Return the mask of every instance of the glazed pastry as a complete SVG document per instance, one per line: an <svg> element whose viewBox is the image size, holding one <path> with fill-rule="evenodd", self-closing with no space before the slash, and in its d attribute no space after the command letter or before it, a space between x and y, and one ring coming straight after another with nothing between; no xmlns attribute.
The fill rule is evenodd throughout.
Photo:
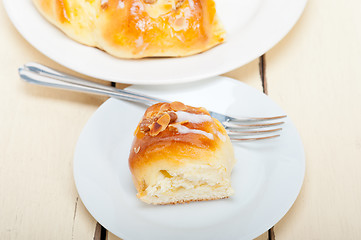
<svg viewBox="0 0 361 240"><path fill-rule="evenodd" d="M230 177L235 161L232 144L224 128L219 121L211 117L206 109L191 107L179 102L159 103L152 106L147 109L135 132L134 140L130 151L129 164L135 186L138 192L137 197L146 203L155 204L173 204L194 201L212 200L226 198L233 194Z"/></svg>
<svg viewBox="0 0 361 240"><path fill-rule="evenodd" d="M73 39L84 44L102 49L114 56L122 58L139 58L157 56L187 56L205 51L223 42L225 32L216 14L215 4L213 0L32 0L39 11L52 23Z"/></svg>

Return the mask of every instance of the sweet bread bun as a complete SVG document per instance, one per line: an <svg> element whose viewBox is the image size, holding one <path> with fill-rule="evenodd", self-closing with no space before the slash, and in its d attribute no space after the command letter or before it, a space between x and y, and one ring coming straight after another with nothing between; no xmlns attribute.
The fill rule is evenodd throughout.
<svg viewBox="0 0 361 240"><path fill-rule="evenodd" d="M232 144L225 130L219 121L211 117L206 109L187 106L179 102L159 103L148 108L136 130L129 158L129 164L135 186L138 192L137 197L146 203L155 204L173 204L194 201L212 200L226 198L233 194L230 177L235 161Z"/></svg>
<svg viewBox="0 0 361 240"><path fill-rule="evenodd" d="M223 42L225 32L216 15L215 4L213 0L91 0L33 0L35 5L45 18L59 28L69 36L80 43L99 48L117 57L124 58L138 58L160 56L187 56L205 51Z"/></svg>

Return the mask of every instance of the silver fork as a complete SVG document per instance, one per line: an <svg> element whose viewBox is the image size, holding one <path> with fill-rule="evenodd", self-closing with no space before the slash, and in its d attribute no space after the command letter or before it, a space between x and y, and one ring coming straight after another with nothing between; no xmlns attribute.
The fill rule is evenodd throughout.
<svg viewBox="0 0 361 240"><path fill-rule="evenodd" d="M20 77L26 81L32 83L46 86L66 89L105 95L116 98L129 101L138 102L149 106L159 102L168 102L170 101L144 95L127 90L123 90L89 81L57 71L53 69L37 63L28 63L18 69ZM211 111L209 111L210 115L220 121L225 128L232 141L246 141L261 140L279 137L279 132L283 129L279 126L285 123L277 120L287 117L285 116L287 115L261 118L236 118Z"/></svg>

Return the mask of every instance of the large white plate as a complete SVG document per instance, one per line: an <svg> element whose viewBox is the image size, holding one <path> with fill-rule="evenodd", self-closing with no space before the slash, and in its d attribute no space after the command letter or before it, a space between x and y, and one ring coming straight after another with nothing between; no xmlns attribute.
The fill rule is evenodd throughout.
<svg viewBox="0 0 361 240"><path fill-rule="evenodd" d="M110 81L137 84L165 84L186 82L198 80L222 74L245 64L258 57L267 51L286 35L302 13L307 0L217 0L217 9L228 33L227 42L204 53L190 57L180 58L154 58L139 60L124 60L115 58L95 48L87 47L76 42L67 37L60 31L45 20L37 11L30 0L3 0L5 7L10 18L18 30L34 47L53 60L69 68L86 75Z"/></svg>
<svg viewBox="0 0 361 240"><path fill-rule="evenodd" d="M299 136L293 124L287 118L281 138L265 141L240 143L234 144L237 163L232 174L232 185L236 194L229 199L168 206L158 206L148 205L137 199L128 164L128 155L130 151L134 131L145 110L143 106L115 99L108 99L96 112L86 125L78 140L74 158L74 177L79 194L86 207L96 220L114 234L126 240L161 239L183 240L242 239L252 239L266 231L280 220L290 208L299 193L304 178L305 164L303 147ZM235 116L267 116L285 114L282 110L266 95L240 82L224 77L217 77L209 80L179 85L174 88L168 87L155 88L133 87L131 89L148 93L158 97L174 100L179 100L195 106L201 106Z"/></svg>

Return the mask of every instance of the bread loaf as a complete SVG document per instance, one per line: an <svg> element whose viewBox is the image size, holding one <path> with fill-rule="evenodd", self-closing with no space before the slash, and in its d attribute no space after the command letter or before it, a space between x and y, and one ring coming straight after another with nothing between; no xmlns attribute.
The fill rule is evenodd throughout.
<svg viewBox="0 0 361 240"><path fill-rule="evenodd" d="M33 0L35 5L45 18L60 29L71 38L83 44L101 49L116 57L123 58L135 58L169 56L175 57L191 55L205 51L223 42L225 32L216 14L215 4L213 0Z"/></svg>
<svg viewBox="0 0 361 240"><path fill-rule="evenodd" d="M137 197L148 204L173 204L194 201L212 200L226 198L233 194L231 186L231 172L235 162L232 144L224 128L219 121L211 117L205 108L197 108L185 105L179 102L156 104L147 109L136 130L129 158L129 164L135 186L138 192Z"/></svg>

